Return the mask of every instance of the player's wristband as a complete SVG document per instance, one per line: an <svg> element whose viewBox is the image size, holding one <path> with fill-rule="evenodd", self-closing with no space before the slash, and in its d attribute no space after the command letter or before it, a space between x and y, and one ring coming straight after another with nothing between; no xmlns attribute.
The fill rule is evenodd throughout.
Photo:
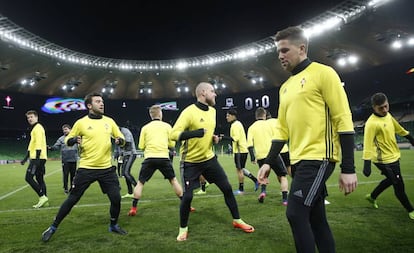
<svg viewBox="0 0 414 253"><path fill-rule="evenodd" d="M345 134L339 134L340 142L342 153L342 159L340 167L341 167L341 172L347 174L351 174L355 173L354 158L354 135L349 133Z"/></svg>

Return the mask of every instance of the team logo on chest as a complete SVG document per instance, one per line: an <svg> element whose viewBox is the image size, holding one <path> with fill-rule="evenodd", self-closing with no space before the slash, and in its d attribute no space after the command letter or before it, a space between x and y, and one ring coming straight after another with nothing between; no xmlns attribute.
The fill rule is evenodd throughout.
<svg viewBox="0 0 414 253"><path fill-rule="evenodd" d="M302 80L300 82L302 89L305 83L306 83L306 79L304 78L302 78Z"/></svg>

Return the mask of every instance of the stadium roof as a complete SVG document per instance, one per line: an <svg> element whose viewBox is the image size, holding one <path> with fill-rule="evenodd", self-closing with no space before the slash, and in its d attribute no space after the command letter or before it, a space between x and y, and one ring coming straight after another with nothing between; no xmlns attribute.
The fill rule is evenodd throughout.
<svg viewBox="0 0 414 253"><path fill-rule="evenodd" d="M243 45L232 42L233 48L220 48L216 51L198 54L193 51L183 58L160 58L147 60L138 58L122 58L111 55L96 55L81 49L66 46L36 33L21 26L2 13L0 17L0 91L31 93L54 96L81 97L90 92L114 88L113 93L107 96L112 99L176 98L183 96L190 96L195 85L201 81L209 81L217 85L218 91L222 93L234 93L279 87L288 76L281 68L277 58L271 36L278 30L290 25L299 25L314 32L323 31L319 35L312 34L309 57L313 60L334 66L343 78L347 88L355 93L354 101L364 99L367 95L361 90L392 92L407 95L407 89L413 94L412 82L414 74L405 74L409 69L414 67L414 48L413 41L414 33L413 2L408 0L380 1L349 0L331 5L328 9L300 21L291 8L284 7L271 9L275 16L280 16L281 20L286 17L278 14L287 12L290 16L290 23L268 28L264 36L253 41L235 38L236 41L244 41ZM322 30L320 25L333 18L338 18L340 26L332 29ZM203 13L195 18L218 19L219 15L207 16ZM395 40L401 42L399 50L391 47ZM189 87L189 93L178 92L177 88ZM339 58L352 56L357 58L344 58L341 67L337 62ZM63 90L64 85L75 88ZM398 85L393 83L393 79L398 80ZM193 31L189 30L185 32L192 35ZM352 59L356 60L353 64L349 63ZM293 24L292 18L298 20ZM218 40L214 36L210 40ZM213 27L217 22L211 22Z"/></svg>

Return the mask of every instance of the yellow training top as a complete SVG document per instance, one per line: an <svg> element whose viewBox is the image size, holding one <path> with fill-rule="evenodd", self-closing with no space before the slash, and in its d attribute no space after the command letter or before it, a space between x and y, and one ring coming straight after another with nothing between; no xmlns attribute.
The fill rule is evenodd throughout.
<svg viewBox="0 0 414 253"><path fill-rule="evenodd" d="M278 132L278 125L277 127L278 121L278 119L276 118L270 118L266 120L270 125L272 130L272 140L275 136L277 130ZM284 146L283 144L282 151L281 149L280 153L285 153L289 152L289 150L287 144L285 144Z"/></svg>
<svg viewBox="0 0 414 253"><path fill-rule="evenodd" d="M172 128L169 124L160 120L153 120L142 127L140 134L138 148L144 151L144 158L169 158L169 147L175 147L175 142L169 139Z"/></svg>
<svg viewBox="0 0 414 253"><path fill-rule="evenodd" d="M246 135L244 128L241 122L237 120L231 123L230 131L230 135L233 140L232 144L233 152L234 153L248 153Z"/></svg>
<svg viewBox="0 0 414 253"><path fill-rule="evenodd" d="M45 131L43 127L40 123L36 123L33 127L30 133L31 138L28 146L28 150L30 155L30 159L36 159L36 150L41 150L40 157L38 158L43 159L47 159L47 148Z"/></svg>
<svg viewBox="0 0 414 253"><path fill-rule="evenodd" d="M389 112L387 115L383 117L380 117L374 114L369 117L365 124L364 131L364 136L363 159L366 160L370 160L375 163L382 163L386 164L391 163L397 161L400 157L400 151L398 147L395 134L402 136L406 136L410 133L402 127L394 118Z"/></svg>
<svg viewBox="0 0 414 253"><path fill-rule="evenodd" d="M272 142L272 130L270 124L265 120L258 119L248 128L247 139L247 143L248 147L253 147L254 149L256 159L259 160L266 158L270 150Z"/></svg>
<svg viewBox="0 0 414 253"><path fill-rule="evenodd" d="M171 139L177 142L182 132L197 130L201 128L207 130L202 138L192 138L183 141L180 150L182 161L196 163L207 161L215 156L215 155L212 149L213 141L213 136L216 125L216 111L214 107L209 106L207 111L200 109L195 103L185 108L180 115L173 127L171 135Z"/></svg>
<svg viewBox="0 0 414 253"><path fill-rule="evenodd" d="M84 117L76 121L70 132L65 139L65 143L67 144L68 139L78 136L82 138L81 144L79 146L80 161L79 168L92 169L106 169L111 167L111 151L112 147L111 138L120 138L125 140L124 136L113 119L103 115L101 119L93 119L88 116L84 116Z"/></svg>
<svg viewBox="0 0 414 253"><path fill-rule="evenodd" d="M279 129L276 133L275 140L289 140L289 147L290 157L293 165L301 160L329 160L334 162L338 162L340 152L339 133L354 133L352 117L347 97L338 75L333 68L316 62L312 62L304 69L298 73L291 76L281 87L279 93L280 102L278 115L279 125Z"/></svg>

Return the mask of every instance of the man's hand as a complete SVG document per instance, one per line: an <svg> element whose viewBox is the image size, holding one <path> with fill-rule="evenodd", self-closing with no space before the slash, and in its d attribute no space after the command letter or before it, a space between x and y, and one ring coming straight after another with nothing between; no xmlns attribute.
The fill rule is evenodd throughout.
<svg viewBox="0 0 414 253"><path fill-rule="evenodd" d="M344 195L347 195L351 193L356 189L357 185L357 178L356 173L350 174L341 173L339 177L339 188L341 192L344 191Z"/></svg>
<svg viewBox="0 0 414 253"><path fill-rule="evenodd" d="M269 184L269 180L268 177L270 173L270 165L268 164L263 164L259 170L258 173L257 178L259 183L261 184L265 184L265 185Z"/></svg>
<svg viewBox="0 0 414 253"><path fill-rule="evenodd" d="M22 165L23 165L27 162L27 158L25 158L21 160L20 163Z"/></svg>
<svg viewBox="0 0 414 253"><path fill-rule="evenodd" d="M213 135L213 142L214 144L218 144L219 140L220 142L220 137L217 135Z"/></svg>

